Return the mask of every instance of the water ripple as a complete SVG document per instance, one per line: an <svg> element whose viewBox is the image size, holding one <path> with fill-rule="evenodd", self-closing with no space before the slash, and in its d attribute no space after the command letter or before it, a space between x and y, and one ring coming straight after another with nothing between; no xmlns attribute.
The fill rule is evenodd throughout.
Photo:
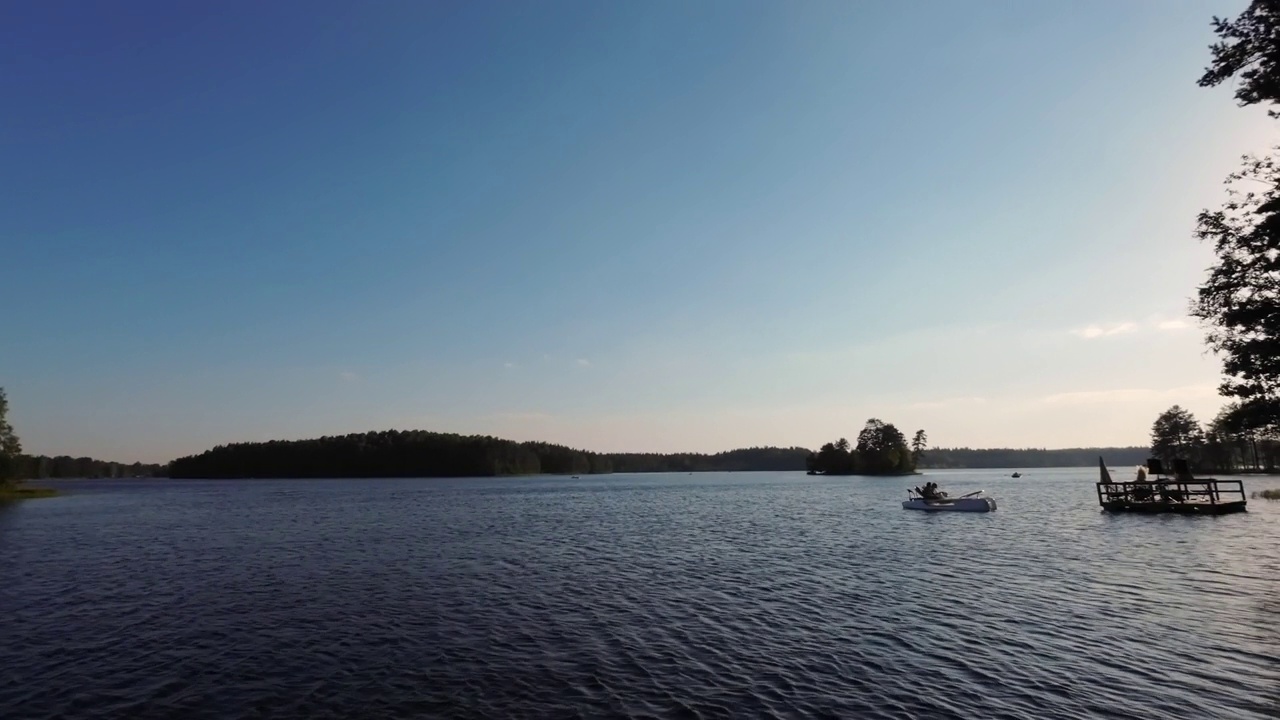
<svg viewBox="0 0 1280 720"><path fill-rule="evenodd" d="M706 718L1275 718L1280 709L1280 503L1253 502L1249 514L1217 518L1126 517L1097 512L1090 471L1060 470L1009 481L993 470L938 474L939 481L961 493L984 486L999 498L1001 511L983 516L909 513L898 508L907 480L832 479L776 474L469 480L69 483L69 496L0 509L0 718L347 718L351 717ZM1280 478L1250 478L1249 490L1280 486Z"/></svg>

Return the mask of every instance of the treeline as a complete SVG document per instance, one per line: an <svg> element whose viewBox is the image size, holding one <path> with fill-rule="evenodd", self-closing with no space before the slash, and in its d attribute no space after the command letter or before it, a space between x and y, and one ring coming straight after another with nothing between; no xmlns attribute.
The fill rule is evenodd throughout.
<svg viewBox="0 0 1280 720"><path fill-rule="evenodd" d="M686 453L677 454L631 453L610 454L606 456L611 463L613 472L630 472L773 471L796 471L805 469L805 459L811 452L806 448L753 447L712 454Z"/></svg>
<svg viewBox="0 0 1280 720"><path fill-rule="evenodd" d="M532 474L543 471L536 444L526 445L489 436L467 436L419 431L384 431L292 441L247 442L218 446L202 453L177 459L170 463L169 474L175 478L268 478L371 477L458 477ZM575 470L583 466L590 468L590 457L572 458L565 448L555 447L546 453L549 463L559 463Z"/></svg>
<svg viewBox="0 0 1280 720"><path fill-rule="evenodd" d="M859 435L856 446L843 439L814 453L805 448L754 447L718 453L597 453L544 442L518 442L490 436L395 430L291 441L248 442L222 445L202 453L174 460L166 469L173 478L470 477L515 475L733 471L808 471L829 474L889 474L910 472L916 467L942 468L1090 466L1102 455L1110 465L1141 464L1149 454L1146 448L1016 449L926 449L927 439L920 430L910 442L891 424L872 419Z"/></svg>
<svg viewBox="0 0 1280 720"><path fill-rule="evenodd" d="M240 443L219 446L205 452L175 460L168 466L171 478L464 477L537 474L593 474L617 472L652 472L734 470L803 470L807 448L751 448L715 454L616 454L596 453L543 442L517 442L489 436L471 436L423 431L397 431L391 430L305 440Z"/></svg>
<svg viewBox="0 0 1280 720"><path fill-rule="evenodd" d="M1127 447L1076 448L1056 449L1032 448L932 448L921 454L917 467L935 469L958 468L1015 468L1075 467L1096 465L1099 457L1103 458L1109 466L1142 465L1150 455L1150 448L1133 446Z"/></svg>
<svg viewBox="0 0 1280 720"><path fill-rule="evenodd" d="M1193 470L1223 473L1250 472L1274 472L1280 465L1280 421L1276 420L1274 408L1265 403L1245 403L1233 402L1223 407L1214 420L1202 427L1193 414L1177 405L1171 407L1157 418L1152 427L1152 455L1161 459L1170 468L1174 459L1185 459Z"/></svg>
<svg viewBox="0 0 1280 720"><path fill-rule="evenodd" d="M131 464L99 460L88 457L17 455L13 461L13 474L19 479L81 478L163 477L166 473L166 466L159 464L145 464L136 462Z"/></svg>

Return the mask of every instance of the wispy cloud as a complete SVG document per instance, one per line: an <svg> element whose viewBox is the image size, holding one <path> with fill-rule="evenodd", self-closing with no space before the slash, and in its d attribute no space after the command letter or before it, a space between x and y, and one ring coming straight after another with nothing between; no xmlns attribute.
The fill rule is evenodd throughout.
<svg viewBox="0 0 1280 720"><path fill-rule="evenodd" d="M1177 332L1192 327L1192 323L1184 317L1172 317L1162 314L1155 314L1140 322L1130 321L1103 323L1094 323L1070 330L1070 334L1082 339L1090 340L1140 332L1160 331L1165 332Z"/></svg>
<svg viewBox="0 0 1280 720"><path fill-rule="evenodd" d="M517 363L509 361L504 363L504 368L509 369L514 369L520 367Z"/></svg>
<svg viewBox="0 0 1280 720"><path fill-rule="evenodd" d="M1203 384L1164 389L1136 388L1078 391L1052 394L1042 398L1044 403L1058 405L1085 405L1151 401L1155 400L1184 401L1191 399L1217 396L1217 387L1212 384Z"/></svg>
<svg viewBox="0 0 1280 720"><path fill-rule="evenodd" d="M1092 324L1082 328L1078 328L1071 331L1072 334L1083 339L1093 339L1118 335L1134 332L1138 329L1137 323L1131 322L1119 322L1121 323L1101 324Z"/></svg>
<svg viewBox="0 0 1280 720"><path fill-rule="evenodd" d="M348 371L339 372L339 377L343 382L352 383L360 381L361 377L356 373Z"/></svg>
<svg viewBox="0 0 1280 720"><path fill-rule="evenodd" d="M581 367L591 367L592 363L588 360L583 358L576 359L576 364Z"/></svg>

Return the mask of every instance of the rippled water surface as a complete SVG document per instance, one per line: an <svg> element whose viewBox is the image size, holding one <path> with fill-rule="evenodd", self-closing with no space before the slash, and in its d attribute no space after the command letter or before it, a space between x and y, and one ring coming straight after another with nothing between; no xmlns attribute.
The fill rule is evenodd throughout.
<svg viewBox="0 0 1280 720"><path fill-rule="evenodd" d="M176 482L66 482L67 496L0 507L0 718L707 717L1019 718L1280 718L1280 502L1250 501L1250 513L1223 517L1123 516L1098 511L1091 469L1032 471L1018 481L991 470L930 473L953 493L985 487L1001 504L994 514L924 514L899 508L911 479L825 478L769 473L449 480ZM1247 488L1280 487L1280 478L1250 478Z"/></svg>

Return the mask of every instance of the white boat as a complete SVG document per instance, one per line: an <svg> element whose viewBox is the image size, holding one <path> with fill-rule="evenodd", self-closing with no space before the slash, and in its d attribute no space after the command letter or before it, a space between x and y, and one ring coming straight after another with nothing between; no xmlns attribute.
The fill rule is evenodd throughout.
<svg viewBox="0 0 1280 720"><path fill-rule="evenodd" d="M901 503L904 509L931 511L978 512L987 512L996 510L996 503L993 498L982 496L983 491L978 491L956 498L926 499L909 490L909 499Z"/></svg>

